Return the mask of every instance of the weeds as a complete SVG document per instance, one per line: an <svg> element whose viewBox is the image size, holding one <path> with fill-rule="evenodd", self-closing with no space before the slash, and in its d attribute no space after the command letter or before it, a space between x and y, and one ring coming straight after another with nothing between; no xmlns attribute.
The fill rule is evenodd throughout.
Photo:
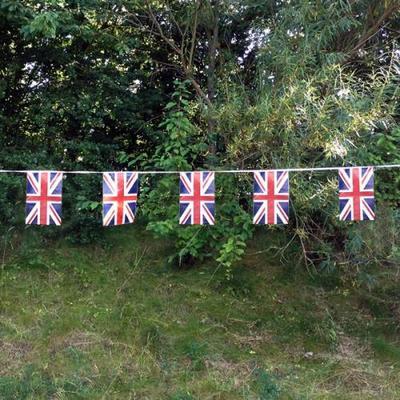
<svg viewBox="0 0 400 400"><path fill-rule="evenodd" d="M260 400L274 400L279 398L280 390L278 386L275 382L274 378L263 369L257 369L254 373L254 384L255 390L258 395Z"/></svg>
<svg viewBox="0 0 400 400"><path fill-rule="evenodd" d="M222 269L209 282L216 265L203 266L186 271L160 268L164 260L163 243L157 243L157 251L142 251L142 241L149 243L142 231L136 233L135 229L120 230L110 235L112 245L106 252L100 247L77 247L66 243L47 249L42 248L42 244L33 242L7 260L2 276L0 296L0 400L148 399L193 400L210 398L240 400L255 400L333 398L357 399L368 398L394 399L400 397L399 372L399 350L396 344L396 329L391 330L397 314L397 282L388 270L371 292L361 286L344 290L333 287L328 289L299 270L289 274L265 261L271 259L257 247L227 283Z"/></svg>
<svg viewBox="0 0 400 400"><path fill-rule="evenodd" d="M398 365L400 362L400 347L397 345L391 343L381 337L377 337L372 340L372 345L373 349L378 356L386 360L393 361L397 363Z"/></svg>

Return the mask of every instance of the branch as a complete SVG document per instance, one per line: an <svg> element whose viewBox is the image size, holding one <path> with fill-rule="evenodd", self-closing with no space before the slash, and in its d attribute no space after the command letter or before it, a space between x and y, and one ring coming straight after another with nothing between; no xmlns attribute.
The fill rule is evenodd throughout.
<svg viewBox="0 0 400 400"><path fill-rule="evenodd" d="M195 11L194 20L192 31L191 46L189 54L189 64L190 68L192 68L193 58L195 46L196 36L197 32L198 20L198 12L200 5L200 1L198 1L196 7Z"/></svg>
<svg viewBox="0 0 400 400"><path fill-rule="evenodd" d="M160 37L175 51L178 55L183 56L181 49L177 47L173 39L167 37L162 29L162 28L160 24L155 16L151 7L148 3L147 7L151 20L156 27L158 31Z"/></svg>
<svg viewBox="0 0 400 400"><path fill-rule="evenodd" d="M206 94L201 88L201 87L197 81L190 75L189 76L186 71L186 74L186 75L192 84L198 96L211 108L213 105L212 103Z"/></svg>
<svg viewBox="0 0 400 400"><path fill-rule="evenodd" d="M385 21L395 13L400 10L400 3L396 0L396 1L386 8L383 13L378 19L374 25L363 35L355 47L349 51L349 57L355 53L360 49L373 37L378 33L382 27Z"/></svg>
<svg viewBox="0 0 400 400"><path fill-rule="evenodd" d="M183 74L191 83L194 88L197 95L210 107L212 107L212 103L206 93L204 92L199 83L193 76L193 70L192 66L193 62L197 29L198 24L197 17L198 8L202 0L198 0L198 7L196 8L195 19L192 35L191 48L187 59L183 48L178 47L174 40L166 35L164 31L148 1L149 0L145 0L146 6L146 12L149 19L150 27L146 26L135 14L129 14L132 19L126 20L129 22L139 27L150 34L160 38L179 56L180 64L176 65L176 68L181 70ZM176 20L174 19L173 23L177 24ZM180 28L178 28L179 32L182 32ZM168 65L172 68L172 63ZM183 37L181 41L185 41Z"/></svg>

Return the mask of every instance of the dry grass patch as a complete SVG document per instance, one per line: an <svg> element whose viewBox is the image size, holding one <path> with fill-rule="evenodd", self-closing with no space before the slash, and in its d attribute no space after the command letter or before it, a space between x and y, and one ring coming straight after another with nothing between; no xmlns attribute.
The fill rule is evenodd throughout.
<svg viewBox="0 0 400 400"><path fill-rule="evenodd" d="M359 363L342 362L330 375L317 385L318 389L330 392L343 392L364 398L395 399L394 394L398 389L399 385L392 381L389 377L394 372L387 368L381 368L378 370L374 368L369 369L367 365Z"/></svg>
<svg viewBox="0 0 400 400"><path fill-rule="evenodd" d="M0 375L6 375L11 371L19 368L26 363L27 360L33 349L33 346L29 342L23 341L8 341L0 339Z"/></svg>
<svg viewBox="0 0 400 400"><path fill-rule="evenodd" d="M207 371L208 375L214 376L214 379L219 382L230 382L233 387L237 389L244 386L249 381L252 374L257 369L257 365L252 365L243 362L237 363L230 362L224 359L220 359L216 360L206 359L205 364Z"/></svg>

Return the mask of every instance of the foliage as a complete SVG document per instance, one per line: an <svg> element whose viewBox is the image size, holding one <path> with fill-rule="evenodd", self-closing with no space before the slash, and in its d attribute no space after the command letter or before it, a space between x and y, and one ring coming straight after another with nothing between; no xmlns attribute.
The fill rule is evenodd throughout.
<svg viewBox="0 0 400 400"><path fill-rule="evenodd" d="M376 142L372 145L366 146L365 153L361 156L361 160L366 164L369 163L374 165L385 164L400 164L400 128L397 126L390 131L382 132L378 133ZM376 197L380 202L392 207L399 207L400 191L400 174L395 170L388 169L386 170L381 170L376 173Z"/></svg>
<svg viewBox="0 0 400 400"><path fill-rule="evenodd" d="M0 151L0 165L5 168L46 168L116 170L125 168L173 170L235 168L266 168L393 163L399 162L399 46L398 42L399 6L395 0L328 1L310 2L305 0L283 1L156 1L140 2L129 0L106 2L100 0L25 2L7 0L0 3L0 136L4 145ZM244 253L253 231L250 221L249 176L217 176L217 226L207 227L177 227L177 176L146 176L142 182L140 212L149 229L159 237L168 238L175 245L168 260L190 265L197 259L214 257L229 277ZM365 250L363 245L349 253L346 241L356 243L354 231L337 222L336 177L331 174L291 174L292 217L287 232L290 237L295 237L306 264L333 270L343 262L354 263ZM59 232L76 242L90 243L101 239L99 177L69 177L65 179L64 229ZM0 198L2 232L22 221L23 182L11 176L2 178L7 190ZM378 205L393 208L399 205L399 176L395 170L381 170L376 172Z"/></svg>
<svg viewBox="0 0 400 400"><path fill-rule="evenodd" d="M162 98L169 94L164 82L164 74L160 73L155 83L149 79L153 74L150 55L143 50L144 42L140 40L141 33L125 26L117 17L116 8L101 1L47 1L39 3L31 1L3 1L0 5L0 50L2 54L0 66L0 137L3 145L0 151L0 164L1 168L28 169L59 169L70 170L85 169L102 171L120 169L116 151L123 150L138 154L151 142L152 128L148 121L157 118ZM103 232L99 230L100 218L98 203L100 199L100 177L69 176L64 180L63 230L58 232L77 242L91 242L99 239ZM7 190L1 199L0 219L2 231L21 224L24 199L24 183L12 175L1 178ZM130 7L130 2L121 2L118 7ZM162 51L154 50L162 60Z"/></svg>
<svg viewBox="0 0 400 400"><path fill-rule="evenodd" d="M0 174L1 293L0 312L0 398L60 398L258 398L262 399L326 397L349 398L399 398L399 346L400 184L398 170L376 170L377 222L345 225L337 220L337 176L333 173L290 174L291 208L290 224L284 229L251 225L251 174L216 174L216 226L178 226L178 176L141 175L138 222L135 226L101 230L101 175L66 175L63 185L63 227L53 228L24 227L25 181L23 174ZM0 4L0 169L129 170L164 171L312 167L400 163L399 96L399 55L400 5L398 0L282 0L111 0L2 0ZM167 261L171 266L194 267L184 273L162 265Z"/></svg>
<svg viewBox="0 0 400 400"><path fill-rule="evenodd" d="M227 144L226 152L222 155L226 163L237 165L242 168L319 167L334 165L365 165L398 162L398 54L391 46L396 46L395 38L390 44L390 34L382 33L381 41L377 40L368 52L358 53L353 49L359 46L351 41L363 36L365 14L355 14L349 2L337 2L326 7L320 3L294 1L277 11L276 20L280 22L272 28L269 21L258 23L257 30L267 30L257 57L258 78L256 91L248 89L235 75L240 73L240 68L234 68L235 74L219 82L223 100L218 106L219 133ZM345 225L337 222L336 177L328 174L291 174L292 220L291 229L300 243L306 264L321 264L322 268L331 267L345 258L351 263L352 258L345 250L346 235L351 240L352 231ZM384 202L393 207L398 205L399 191L397 170L377 171L378 208ZM355 36L349 41L342 41L351 31ZM363 245L357 252L358 257L366 253Z"/></svg>
<svg viewBox="0 0 400 400"><path fill-rule="evenodd" d="M177 261L179 265L189 265L196 259L202 259L212 256L218 251L217 261L225 268L227 277L230 277L234 262L240 259L244 252L246 242L252 235L252 228L250 218L247 213L239 206L239 200L243 193L240 189L240 183L236 177L217 176L217 225L205 229L205 226L178 227L178 202L176 197L172 195L177 189L177 177L169 176L147 182L150 189L145 189L141 197L142 205L142 213L148 220L147 228L160 237L168 237L175 247L176 251L169 257L169 261ZM165 128L165 133L161 135L153 158L145 162L162 170L193 170L203 163L205 158L202 154L206 152L208 147L203 141L198 130L190 122L191 105L187 99L188 94L185 83L176 83L176 90L172 96L172 101L168 103L165 110L166 115L159 128Z"/></svg>

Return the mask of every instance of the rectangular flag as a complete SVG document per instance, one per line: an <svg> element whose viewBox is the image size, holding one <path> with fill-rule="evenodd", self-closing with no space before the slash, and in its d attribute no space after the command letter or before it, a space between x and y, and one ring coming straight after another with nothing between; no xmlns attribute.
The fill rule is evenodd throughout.
<svg viewBox="0 0 400 400"><path fill-rule="evenodd" d="M374 178L374 174L373 167L353 167L351 168L343 168L339 169L339 203L340 215L339 217L341 221L350 221L375 220Z"/></svg>
<svg viewBox="0 0 400 400"><path fill-rule="evenodd" d="M214 172L209 172L194 172L180 173L180 217L179 224L185 224L214 225L215 221L215 189Z"/></svg>
<svg viewBox="0 0 400 400"><path fill-rule="evenodd" d="M123 224L134 223L137 204L139 180L137 172L105 172L103 175L103 226L121 225Z"/></svg>
<svg viewBox="0 0 400 400"><path fill-rule="evenodd" d="M62 191L62 183L63 173L55 171L28 171L27 176L26 205L26 224L43 225L61 225Z"/></svg>
<svg viewBox="0 0 400 400"><path fill-rule="evenodd" d="M288 171L280 170L268 170L266 171L258 171L254 172L253 214L253 224L288 224L289 216L289 176Z"/></svg>

